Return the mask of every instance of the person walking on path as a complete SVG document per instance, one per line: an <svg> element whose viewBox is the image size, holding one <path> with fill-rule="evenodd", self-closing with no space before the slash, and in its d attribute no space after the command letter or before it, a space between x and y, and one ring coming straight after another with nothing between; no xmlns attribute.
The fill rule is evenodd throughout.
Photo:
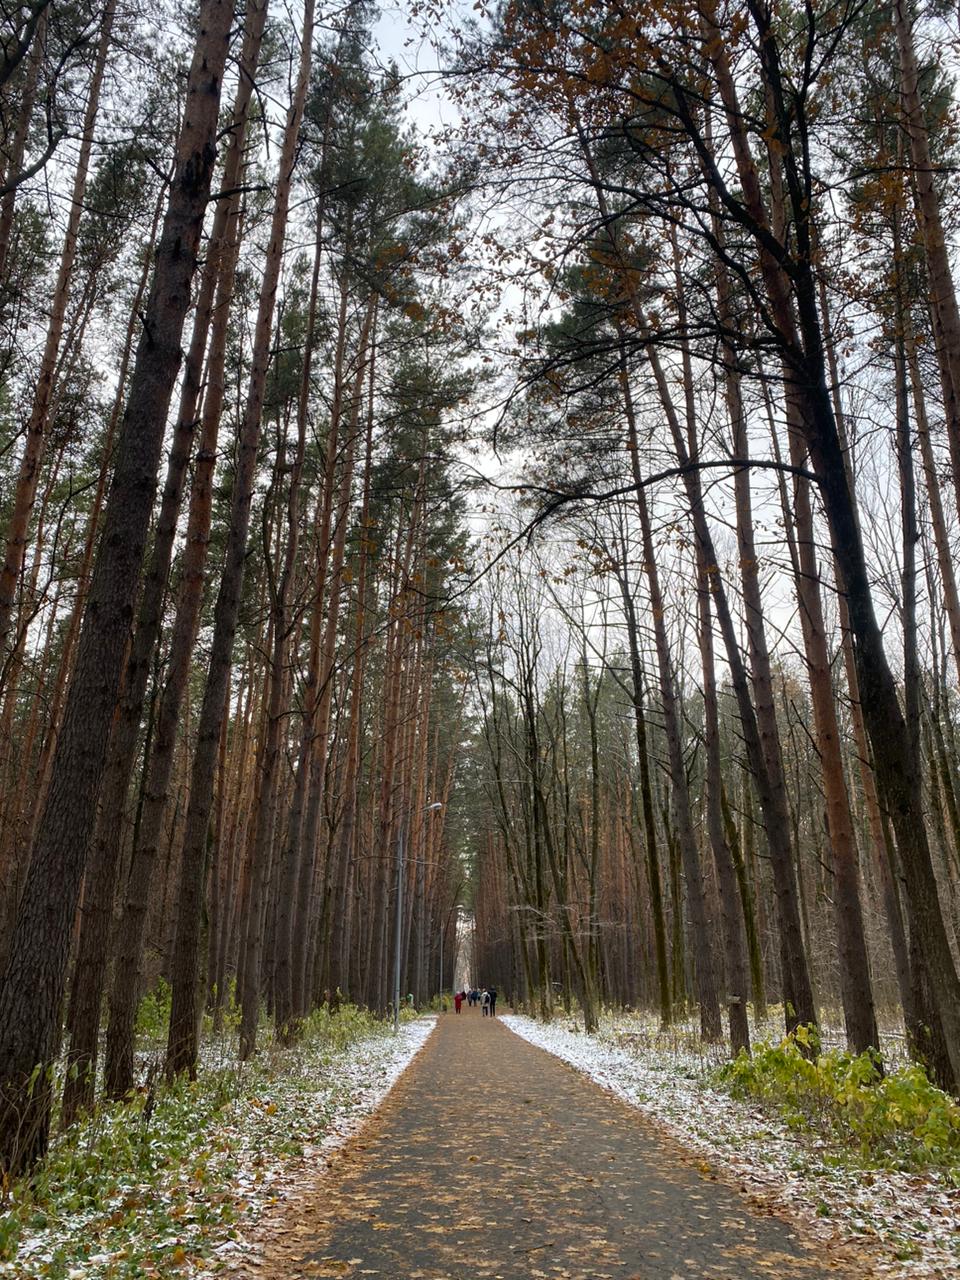
<svg viewBox="0 0 960 1280"><path fill-rule="evenodd" d="M481 997L482 1012L483 1016L488 1016L490 1011L490 995L488 989L483 989Z"/></svg>
<svg viewBox="0 0 960 1280"><path fill-rule="evenodd" d="M455 1012L458 1016L461 1012L461 1007L464 993L457 991L454 996Z"/></svg>
<svg viewBox="0 0 960 1280"><path fill-rule="evenodd" d="M488 989L489 1005L489 1014L491 1017L495 1017L495 1010L497 995L497 990L493 988Z"/></svg>

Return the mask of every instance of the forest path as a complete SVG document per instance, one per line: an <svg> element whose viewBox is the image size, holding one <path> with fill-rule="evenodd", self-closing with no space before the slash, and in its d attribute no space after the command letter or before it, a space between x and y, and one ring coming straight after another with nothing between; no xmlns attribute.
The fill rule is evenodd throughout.
<svg viewBox="0 0 960 1280"><path fill-rule="evenodd" d="M325 1276L374 1276L395 1280L524 1280L528 1277L580 1280L678 1280L697 1277L743 1280L851 1275L816 1242L804 1242L786 1221L751 1205L745 1196L715 1180L693 1156L661 1134L637 1112L550 1055L520 1039L500 1023L465 1007L462 1015L445 1014L419 1055L363 1130L338 1153L330 1169L289 1205L255 1273L259 1280L304 1280Z"/></svg>

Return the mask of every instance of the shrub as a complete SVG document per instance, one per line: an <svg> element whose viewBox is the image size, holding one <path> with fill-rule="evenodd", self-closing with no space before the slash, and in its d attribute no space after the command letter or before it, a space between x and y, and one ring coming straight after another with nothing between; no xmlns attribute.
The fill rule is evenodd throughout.
<svg viewBox="0 0 960 1280"><path fill-rule="evenodd" d="M161 977L153 990L143 997L138 1007L136 1022L136 1036L153 1042L165 1040L168 1030L172 998L172 992L168 983Z"/></svg>
<svg viewBox="0 0 960 1280"><path fill-rule="evenodd" d="M343 1050L383 1025L370 1011L351 1004L344 1004L334 1013L325 1005L314 1010L305 1021L303 1030L305 1042L318 1042L339 1050Z"/></svg>
<svg viewBox="0 0 960 1280"><path fill-rule="evenodd" d="M906 1169L933 1166L956 1169L960 1178L960 1104L932 1084L921 1067L913 1064L883 1076L871 1052L857 1056L837 1050L811 1057L808 1052L813 1042L810 1030L802 1028L776 1045L760 1044L752 1058L743 1053L717 1072L721 1083L735 1096L751 1098L778 1112L792 1130L815 1132L835 1144L853 1148L868 1162Z"/></svg>

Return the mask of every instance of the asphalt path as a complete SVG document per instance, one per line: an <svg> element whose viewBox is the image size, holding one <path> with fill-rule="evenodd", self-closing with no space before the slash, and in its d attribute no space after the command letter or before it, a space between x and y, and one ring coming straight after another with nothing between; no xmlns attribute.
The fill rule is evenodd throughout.
<svg viewBox="0 0 960 1280"><path fill-rule="evenodd" d="M523 1280L533 1276L576 1280L811 1279L852 1274L817 1241L804 1241L785 1219L757 1205L628 1106L553 1057L517 1037L498 1021L466 1008L460 1016L448 1012L378 1112L332 1162L332 1167L298 1198L257 1273L266 1280L305 1280L323 1276L370 1276L398 1280Z"/></svg>

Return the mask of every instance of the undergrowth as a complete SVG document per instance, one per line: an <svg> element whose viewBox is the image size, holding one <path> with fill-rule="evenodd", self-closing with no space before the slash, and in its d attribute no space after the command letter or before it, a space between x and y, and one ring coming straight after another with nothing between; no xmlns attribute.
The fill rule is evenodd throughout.
<svg viewBox="0 0 960 1280"><path fill-rule="evenodd" d="M197 1080L155 1081L138 1089L127 1102L100 1105L95 1112L53 1139L49 1153L31 1175L4 1186L0 1206L0 1275L66 1280L78 1276L124 1280L169 1276L174 1270L195 1268L216 1244L229 1239L243 1195L254 1195L268 1161L300 1153L306 1143L319 1141L343 1092L356 1088L357 1081L330 1069L352 1044L389 1028L367 1012L345 1004L335 1015L322 1008L308 1017L296 1042L286 1047L264 1039L264 1049L250 1064L208 1065L220 1055L210 1043ZM141 1011L139 1027L148 1043L160 1031L164 1013L165 993L160 990Z"/></svg>
<svg viewBox="0 0 960 1280"><path fill-rule="evenodd" d="M751 1058L744 1053L715 1072L717 1079L733 1096L752 1099L779 1115L792 1131L822 1138L841 1159L851 1152L870 1165L903 1170L941 1169L960 1186L960 1104L931 1083L921 1066L912 1064L881 1074L874 1056L868 1052L857 1056L837 1049L811 1056L811 1031L803 1028L776 1044L757 1044Z"/></svg>

